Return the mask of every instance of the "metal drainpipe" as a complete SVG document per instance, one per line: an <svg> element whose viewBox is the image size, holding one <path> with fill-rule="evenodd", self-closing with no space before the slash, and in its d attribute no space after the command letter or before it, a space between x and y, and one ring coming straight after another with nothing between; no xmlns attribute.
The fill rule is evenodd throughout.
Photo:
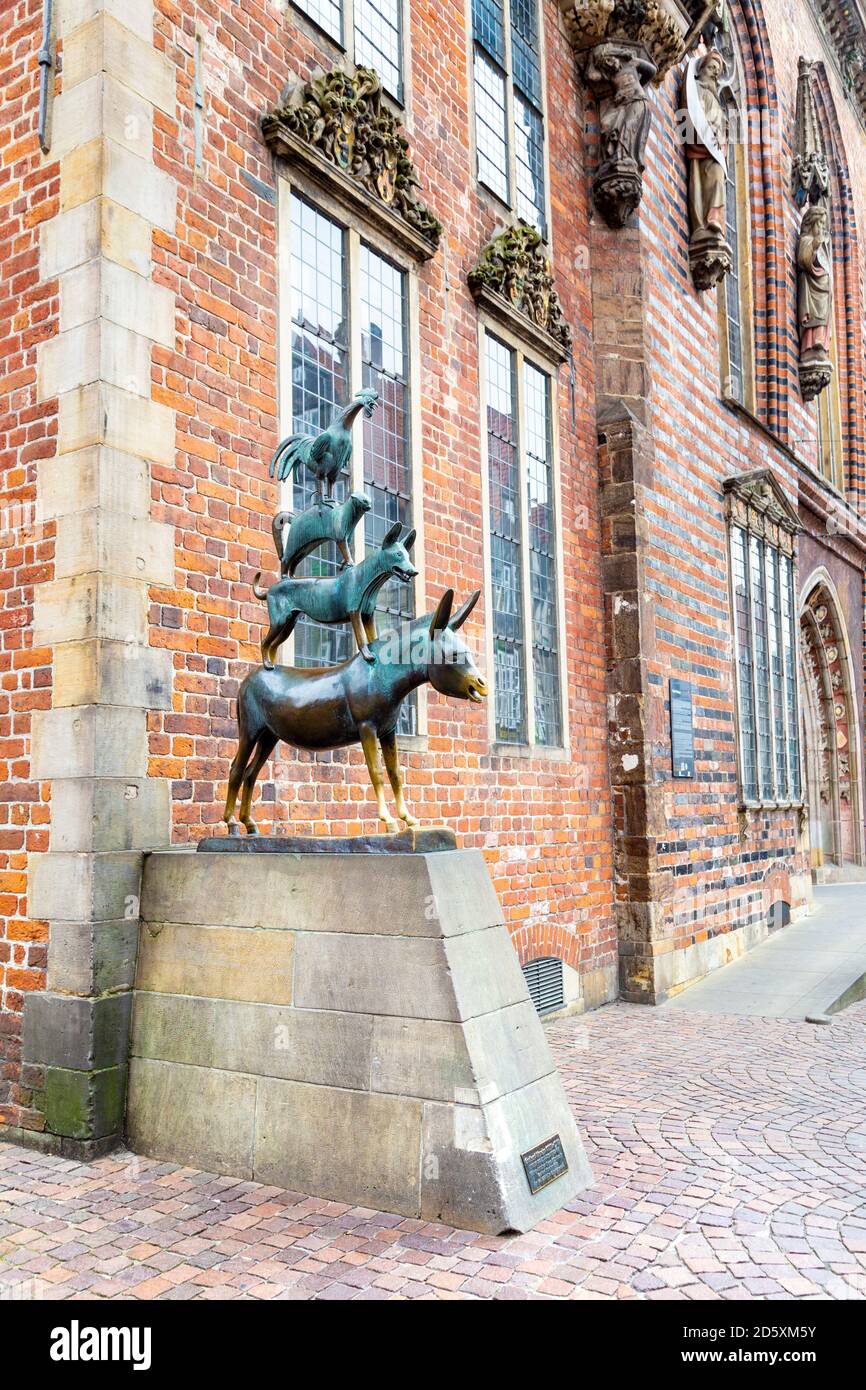
<svg viewBox="0 0 866 1390"><path fill-rule="evenodd" d="M54 67L51 50L51 37L53 14L53 0L44 0L42 42L38 54L38 61L40 69L40 83L38 125L39 144L44 155L50 150L50 142L47 132L49 81Z"/></svg>

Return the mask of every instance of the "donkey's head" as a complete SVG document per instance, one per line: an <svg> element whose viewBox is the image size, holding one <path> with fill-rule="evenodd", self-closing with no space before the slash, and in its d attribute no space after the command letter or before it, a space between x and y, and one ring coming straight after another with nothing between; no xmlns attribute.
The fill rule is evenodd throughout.
<svg viewBox="0 0 866 1390"><path fill-rule="evenodd" d="M413 566L408 552L414 543L416 536L415 529L410 530L403 540L399 539L402 528L401 523L397 522L387 532L381 544L380 553L384 570L392 577L407 583L417 576L418 570Z"/></svg>
<svg viewBox="0 0 866 1390"><path fill-rule="evenodd" d="M474 659L464 639L459 632L478 600L481 591L477 590L452 614L454 592L450 589L445 591L430 621L426 639L428 646L427 677L435 690L447 696L481 702L488 694L487 681L475 665Z"/></svg>

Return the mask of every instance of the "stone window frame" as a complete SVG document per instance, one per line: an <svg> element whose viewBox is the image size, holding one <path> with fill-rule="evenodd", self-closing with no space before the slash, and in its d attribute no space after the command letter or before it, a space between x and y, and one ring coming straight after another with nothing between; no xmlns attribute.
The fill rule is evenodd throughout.
<svg viewBox="0 0 866 1390"><path fill-rule="evenodd" d="M505 46L504 64L499 69L505 80L505 128L508 170L508 198L503 198L479 177L478 166L475 59L479 47L491 66L497 63L476 40L473 21L473 2L469 0L466 6L466 19L470 131L473 159L473 178L476 189L480 190L498 213L505 208L514 218L519 216L517 191L516 130L514 88L515 84L512 51L510 0L502 0L504 20ZM547 51L543 0L536 0L539 45L538 49L541 90L542 144L544 191L544 227L538 229L546 246L552 248L552 218L550 160L550 128L547 71Z"/></svg>
<svg viewBox="0 0 866 1390"><path fill-rule="evenodd" d="M738 805L740 811L786 809L801 809L804 805L804 778L800 716L798 614L796 581L797 565L797 537L803 526L770 467L733 476L724 481L726 534L729 580L729 598L733 644L732 662L736 729ZM794 758L799 795L765 795L762 779L758 723L758 687L754 611L749 602L751 681L754 725L755 774L758 796L748 795L742 778L745 761L739 672L740 656L740 636L734 581L733 540L737 528L744 532L746 564L750 565L752 536L763 542L764 599L767 603L767 552L771 549L790 560L791 586L789 600L791 631L789 642L791 669L782 650L781 682L784 692L792 676L793 712L786 710L785 749L789 792ZM770 724L770 750L773 784L776 780L777 762L773 677L768 648L768 713ZM791 728L794 732L792 756Z"/></svg>
<svg viewBox="0 0 866 1390"><path fill-rule="evenodd" d="M352 65L363 65L366 61L363 56L359 57L357 51L355 14L355 0L333 0L339 6L341 18L341 32L339 37L331 33L307 8L307 0L284 0L287 9L302 17L311 26L317 36L321 37ZM410 49L409 40L410 0L398 0L400 24L399 75L399 91L392 90L378 63L365 63L374 68L380 79L383 91L391 102L403 111L409 108L410 74Z"/></svg>
<svg viewBox="0 0 866 1390"><path fill-rule="evenodd" d="M568 693L567 636L565 606L564 541L562 509L562 463L559 414L559 358L530 345L500 317L479 309L478 324L479 435L481 468L482 523L485 612L492 615L492 555L487 440L487 375L485 367L485 339L488 334L515 352L521 483L525 482L525 453L523 445L522 365L525 361L546 375L549 381L552 490L554 501L554 550L556 562L556 602L560 704L561 744L546 745L535 742L535 722L533 668L530 650L526 664L526 720L527 738L525 742L499 741L496 736L496 683L492 621L486 621L484 638L485 666L491 692L487 704L487 719L490 750L494 756L523 759L530 758L567 762L572 758ZM527 509L521 505L521 568L523 624L526 646L530 649L532 628Z"/></svg>
<svg viewBox="0 0 866 1390"><path fill-rule="evenodd" d="M349 315L349 393L360 389L363 363L359 314L361 241L406 274L407 299L409 432L409 458L412 524L417 533L411 556L418 573L415 583L416 612L421 613L433 606L426 593L424 476L421 437L421 408L419 304L419 262L403 241L385 236L376 217L360 218L355 203L340 198L341 186L328 187L317 178L310 177L305 169L282 160L277 176L278 322L278 391L277 406L280 438L289 432L292 415L292 357L291 332L282 331L287 318L291 324L291 198L294 193L345 229L347 240L347 272ZM424 686L417 691L416 733L398 735L399 745L409 751L426 751L428 744L428 693ZM362 448L354 448L350 489L364 491ZM280 508L292 509L291 482L280 484ZM356 555L364 554L365 521L363 516L355 532ZM283 647L284 659L290 663L295 640L291 637Z"/></svg>

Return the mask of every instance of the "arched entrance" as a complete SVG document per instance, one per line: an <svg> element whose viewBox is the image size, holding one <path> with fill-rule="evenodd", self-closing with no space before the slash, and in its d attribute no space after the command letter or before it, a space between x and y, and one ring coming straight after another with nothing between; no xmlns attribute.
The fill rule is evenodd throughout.
<svg viewBox="0 0 866 1390"><path fill-rule="evenodd" d="M803 747L812 868L818 870L829 865L860 864L864 862L859 736L853 692L852 669L844 625L830 581L825 577L813 583L801 608L800 626L803 698L802 721Z"/></svg>

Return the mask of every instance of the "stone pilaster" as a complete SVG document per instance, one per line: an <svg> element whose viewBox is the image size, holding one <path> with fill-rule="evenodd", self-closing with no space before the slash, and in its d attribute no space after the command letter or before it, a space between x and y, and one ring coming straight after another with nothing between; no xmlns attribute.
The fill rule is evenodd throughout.
<svg viewBox="0 0 866 1390"><path fill-rule="evenodd" d="M57 520L55 576L36 593L33 641L54 650L53 707L33 717L33 776L51 783L52 821L49 853L30 858L30 911L49 922L48 990L26 1001L23 1056L32 1073L44 1069L43 1105L48 1142L67 1152L91 1153L116 1143L122 1130L142 851L169 840L169 787L146 776L146 711L170 706L171 655L148 647L148 585L173 581L173 530L150 519L150 464L171 462L174 451L174 412L151 398L151 356L154 345L174 347L174 296L151 277L153 229L175 229L176 185L153 161L153 112L175 113L175 70L153 45L154 0L60 0L58 21L63 43L63 89L55 104L53 157L60 157L60 212L43 230L40 274L59 285L60 332L40 347L39 399L58 398L58 456L40 464L37 493L42 517Z"/></svg>

